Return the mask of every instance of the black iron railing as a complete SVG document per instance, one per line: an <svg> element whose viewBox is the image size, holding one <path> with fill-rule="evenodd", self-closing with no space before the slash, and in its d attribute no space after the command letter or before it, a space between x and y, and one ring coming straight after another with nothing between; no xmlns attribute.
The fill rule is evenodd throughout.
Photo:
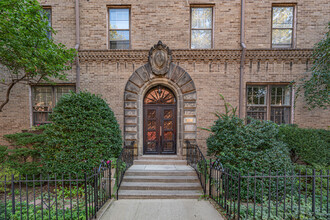
<svg viewBox="0 0 330 220"><path fill-rule="evenodd" d="M0 177L0 218L5 220L10 219L91 219L96 218L96 213L104 204L107 200L111 198L111 162L108 164L103 162L99 167L95 169L90 173L85 173L82 178L74 174L27 176L15 175Z"/></svg>
<svg viewBox="0 0 330 220"><path fill-rule="evenodd" d="M206 194L206 189L208 174L208 170L207 165L208 165L205 158L203 154L199 148L196 144L192 144L188 141L186 141L186 150L187 148L186 157L187 161L188 165L189 165L194 168L196 172L201 184L203 189L204 195Z"/></svg>
<svg viewBox="0 0 330 220"><path fill-rule="evenodd" d="M222 167L219 161L211 161L210 168L209 196L223 208L227 215L228 219L330 219L330 215L329 208L330 204L329 197L329 170L325 172L306 169L297 171L282 172L278 171L266 173L249 173L246 175L241 175L233 170Z"/></svg>
<svg viewBox="0 0 330 220"><path fill-rule="evenodd" d="M116 195L118 201L118 194L121 183L125 173L128 168L133 165L134 157L134 142L132 142L131 146L125 146L122 150L117 160L116 173L116 186L117 188Z"/></svg>

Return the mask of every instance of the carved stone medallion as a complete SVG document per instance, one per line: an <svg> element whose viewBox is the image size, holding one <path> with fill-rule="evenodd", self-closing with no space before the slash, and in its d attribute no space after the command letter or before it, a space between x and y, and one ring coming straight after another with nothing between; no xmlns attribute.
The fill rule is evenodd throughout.
<svg viewBox="0 0 330 220"><path fill-rule="evenodd" d="M172 58L171 51L167 46L160 41L150 49L149 54L149 61L152 70L155 75L163 75L168 72L170 63L171 63Z"/></svg>

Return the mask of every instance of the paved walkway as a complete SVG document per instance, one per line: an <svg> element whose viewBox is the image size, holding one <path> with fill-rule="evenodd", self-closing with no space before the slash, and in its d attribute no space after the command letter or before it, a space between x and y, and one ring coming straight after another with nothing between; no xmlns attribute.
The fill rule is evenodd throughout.
<svg viewBox="0 0 330 220"><path fill-rule="evenodd" d="M223 220L222 216L215 209L209 202L203 200L199 201L194 199L164 199L142 200L133 199L131 200L127 200L123 199L123 200L114 201L114 202L108 209L102 217L101 220L218 220L216 219Z"/></svg>

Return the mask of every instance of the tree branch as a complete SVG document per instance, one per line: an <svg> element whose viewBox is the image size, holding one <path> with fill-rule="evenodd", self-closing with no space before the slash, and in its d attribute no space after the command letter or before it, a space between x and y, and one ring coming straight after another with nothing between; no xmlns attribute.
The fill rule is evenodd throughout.
<svg viewBox="0 0 330 220"><path fill-rule="evenodd" d="M15 80L12 81L9 85L6 92L6 98L4 102L0 105L0 112L2 112L4 107L9 101L9 99L10 93L15 84L22 80L27 76L25 75L19 79Z"/></svg>

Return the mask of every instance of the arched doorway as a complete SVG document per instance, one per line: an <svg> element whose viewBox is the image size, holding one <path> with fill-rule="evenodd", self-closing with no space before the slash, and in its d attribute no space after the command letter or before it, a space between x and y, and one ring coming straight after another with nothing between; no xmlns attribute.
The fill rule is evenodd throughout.
<svg viewBox="0 0 330 220"><path fill-rule="evenodd" d="M144 154L145 140L145 118L146 110L150 104L151 109L153 104L147 103L145 108L144 100L147 95L152 90L156 91L158 86L162 85L164 89L172 94L175 99L175 121L173 137L173 146L174 150L169 150L170 143L167 143L167 150L159 151L159 146L153 146L155 150L147 150L156 154L170 154L185 155L185 141L188 140L192 143L196 143L197 135L197 91L193 80L189 74L180 66L172 62L172 54L170 49L160 41L149 50L148 63L136 69L129 78L125 87L124 96L124 139L126 145L134 145L134 154L140 156ZM171 104L165 104L163 108L169 108ZM155 133L150 133L156 135L155 143L159 134ZM160 130L159 121L157 126L155 128ZM162 139L164 137L163 130L162 131Z"/></svg>
<svg viewBox="0 0 330 220"><path fill-rule="evenodd" d="M150 89L146 94L144 98L143 105L143 124L143 135L144 139L143 144L143 154L176 154L176 137L177 103L176 98L173 92L169 88L159 85Z"/></svg>

